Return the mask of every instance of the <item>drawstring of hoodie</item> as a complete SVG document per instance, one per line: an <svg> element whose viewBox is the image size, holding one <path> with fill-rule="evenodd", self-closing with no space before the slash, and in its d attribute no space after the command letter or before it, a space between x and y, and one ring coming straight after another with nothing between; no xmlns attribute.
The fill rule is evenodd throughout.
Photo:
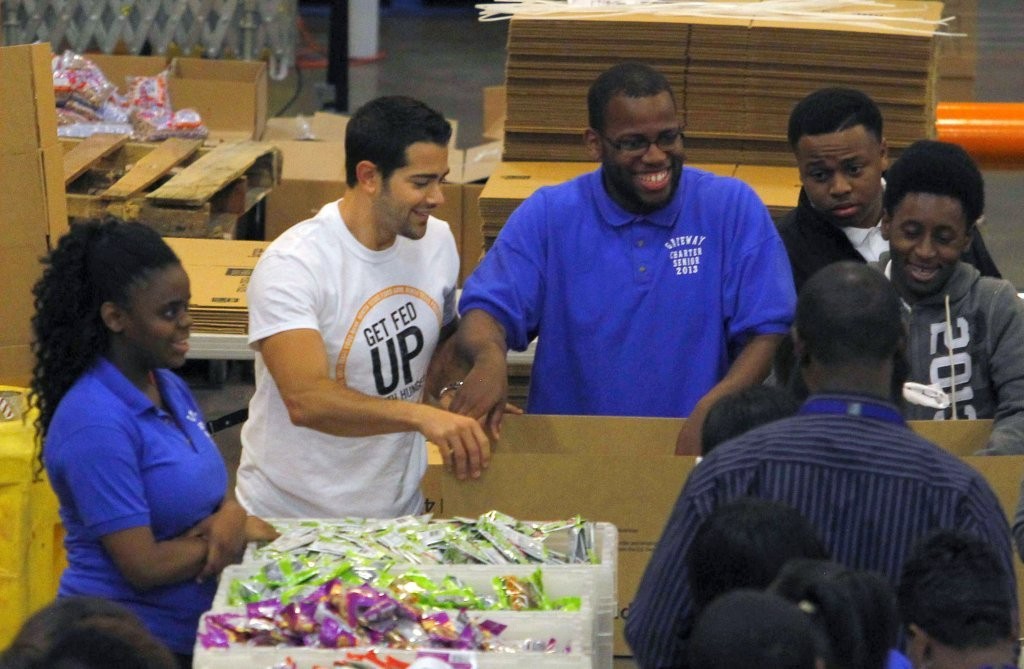
<svg viewBox="0 0 1024 669"><path fill-rule="evenodd" d="M945 306L946 328L946 342L949 359L950 377L950 389L952 412L952 420L958 420L957 409L957 398L955 376L955 362L953 356L953 338L951 318L950 297L947 292L944 297Z"/></svg>

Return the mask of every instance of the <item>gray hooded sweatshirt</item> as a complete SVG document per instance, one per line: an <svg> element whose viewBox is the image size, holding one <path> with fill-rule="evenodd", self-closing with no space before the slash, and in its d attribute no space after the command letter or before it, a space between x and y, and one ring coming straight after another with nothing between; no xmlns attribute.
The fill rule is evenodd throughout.
<svg viewBox="0 0 1024 669"><path fill-rule="evenodd" d="M1005 280L982 277L974 267L959 261L957 266L942 290L911 305L903 302L903 314L909 335L906 355L910 370L908 380L939 386L954 399L958 418L994 419L993 432L983 454L1024 454L1024 305L1013 285ZM942 420L952 418L953 407L942 410L908 404L904 408L905 417L914 420ZM888 269L889 254L884 254L878 264L883 271ZM945 300L948 293L950 304L950 322L947 326Z"/></svg>

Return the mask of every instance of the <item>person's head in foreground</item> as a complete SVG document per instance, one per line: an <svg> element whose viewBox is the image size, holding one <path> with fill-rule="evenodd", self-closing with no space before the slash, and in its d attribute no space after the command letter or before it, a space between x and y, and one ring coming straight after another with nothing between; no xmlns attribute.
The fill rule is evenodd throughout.
<svg viewBox="0 0 1024 669"><path fill-rule="evenodd" d="M822 669L823 665L818 658L813 627L809 617L794 604L775 594L752 590L735 590L722 596L710 604L698 617L689 642L689 667L703 669Z"/></svg>
<svg viewBox="0 0 1024 669"><path fill-rule="evenodd" d="M947 669L974 669L978 667L1007 668L1016 666L1013 585L995 552L989 544L969 534L950 530L934 532L917 544L903 567L897 592L900 614L907 633L907 653L916 668Z"/></svg>

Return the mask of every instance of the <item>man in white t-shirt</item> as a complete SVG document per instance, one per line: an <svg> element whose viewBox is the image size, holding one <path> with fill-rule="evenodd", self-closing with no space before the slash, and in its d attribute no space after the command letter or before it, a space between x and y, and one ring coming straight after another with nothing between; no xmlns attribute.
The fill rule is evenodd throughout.
<svg viewBox="0 0 1024 669"><path fill-rule="evenodd" d="M425 438L438 445L446 464L460 477L478 476L490 459L489 440L477 421L421 402L424 391L435 397L441 394L436 350L457 327L455 286L459 267L455 241L447 225L429 214L444 201L440 186L448 171L449 122L421 102L397 96L374 99L355 112L346 129L346 194L342 200L325 205L314 217L291 228L271 244L255 268L248 290L250 344L256 352L256 389L241 437L243 447L236 488L237 499L249 512L264 517L390 517L422 511L420 482L426 466Z"/></svg>

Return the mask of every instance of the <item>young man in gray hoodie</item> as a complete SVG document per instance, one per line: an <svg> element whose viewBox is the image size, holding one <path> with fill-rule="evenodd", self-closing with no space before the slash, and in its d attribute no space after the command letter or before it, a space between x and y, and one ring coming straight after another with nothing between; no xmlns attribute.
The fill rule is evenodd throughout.
<svg viewBox="0 0 1024 669"><path fill-rule="evenodd" d="M938 386L952 399L949 408L940 409L908 403L905 408L907 419L994 419L994 429L983 454L1024 454L1024 305L1010 282L981 276L975 268L961 261L984 209L984 186L982 176L972 159L957 145L925 140L911 145L889 170L883 200L882 234L889 242L890 252L878 261L902 298L909 339L906 351L910 381Z"/></svg>

